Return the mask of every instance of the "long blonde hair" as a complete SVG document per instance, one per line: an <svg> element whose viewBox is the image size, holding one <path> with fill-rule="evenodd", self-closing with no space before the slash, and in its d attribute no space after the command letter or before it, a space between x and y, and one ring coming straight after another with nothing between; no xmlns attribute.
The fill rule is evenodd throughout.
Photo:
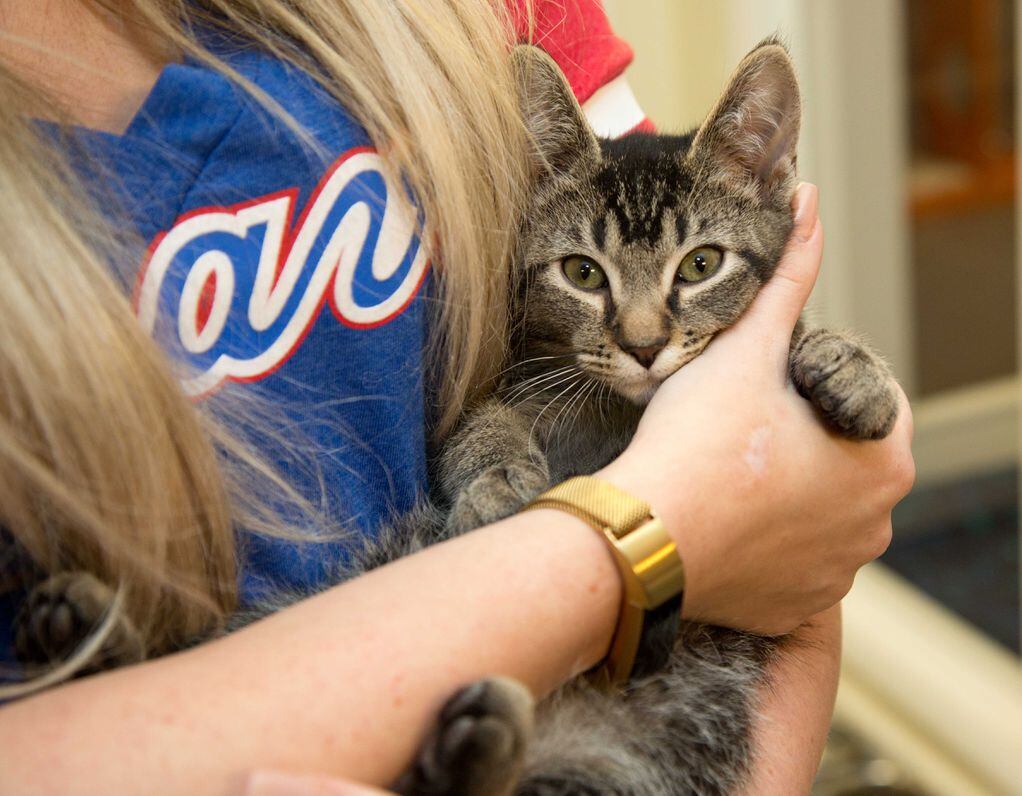
<svg viewBox="0 0 1022 796"><path fill-rule="evenodd" d="M196 406L183 397L164 355L138 326L110 260L140 262L140 253L107 233L81 187L50 140L41 141L29 119L40 112L39 90L0 67L0 194L6 200L0 223L0 543L16 542L9 556L0 547L0 592L25 558L35 572L86 569L122 592L124 609L144 633L150 651L160 653L216 626L236 605L235 526L272 534L292 534L269 505L302 500L207 404ZM440 391L437 438L449 431L463 405L486 390L504 358L510 267L527 187L526 144L507 56L512 33L510 14L497 0L120 0L104 4L153 36L153 41L203 61L233 79L287 120L287 111L209 52L191 33L199 25L229 29L312 75L360 120L395 172L408 181L423 209L429 234L424 239L441 274L432 343L444 352L427 357ZM273 499L264 505L252 499L254 480L264 480ZM228 401L234 416L263 417Z"/></svg>

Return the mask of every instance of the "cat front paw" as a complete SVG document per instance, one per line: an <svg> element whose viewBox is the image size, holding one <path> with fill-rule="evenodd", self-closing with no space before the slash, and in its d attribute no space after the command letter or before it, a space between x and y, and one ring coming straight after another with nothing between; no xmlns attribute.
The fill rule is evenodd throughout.
<svg viewBox="0 0 1022 796"><path fill-rule="evenodd" d="M457 495L447 520L447 530L450 535L456 535L505 518L517 512L549 486L549 475L545 463L523 459L509 462L491 467L483 471Z"/></svg>
<svg viewBox="0 0 1022 796"><path fill-rule="evenodd" d="M406 796L500 796L511 792L520 774L527 743L532 733L534 714L534 698L523 684L508 678L494 678L475 682L457 692L442 708L436 727L419 752L413 765L396 786L396 791Z"/></svg>
<svg viewBox="0 0 1022 796"><path fill-rule="evenodd" d="M16 616L14 626L14 651L20 662L31 667L49 666L67 659L102 625L114 603L115 591L90 573L76 571L56 574L33 588ZM95 655L76 674L83 675L138 662L145 658L145 645L141 635L127 616L121 613L114 618L110 630Z"/></svg>
<svg viewBox="0 0 1022 796"><path fill-rule="evenodd" d="M790 367L793 382L801 394L813 403L835 429L850 438L864 440L882 439L890 433L897 417L898 399L893 377L885 362L848 335L817 328L806 333L792 351Z"/></svg>

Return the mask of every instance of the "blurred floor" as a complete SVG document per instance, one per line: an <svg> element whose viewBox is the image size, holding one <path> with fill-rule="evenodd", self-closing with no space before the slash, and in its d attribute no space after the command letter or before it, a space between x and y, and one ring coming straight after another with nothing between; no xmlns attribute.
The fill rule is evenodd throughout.
<svg viewBox="0 0 1022 796"><path fill-rule="evenodd" d="M840 727L834 727L831 731L822 763L812 790L812 796L927 796L926 792L914 786L905 776L896 764L875 751L865 740L854 735Z"/></svg>
<svg viewBox="0 0 1022 796"><path fill-rule="evenodd" d="M916 489L896 509L894 515L894 541L882 561L914 584L1016 654L1020 653L1018 470L1011 469L928 488Z"/></svg>
<svg viewBox="0 0 1022 796"><path fill-rule="evenodd" d="M882 560L913 584L1016 654L1020 653L1019 576L1019 470L1011 469L915 490L894 510L894 541ZM831 732L812 796L927 796L870 739L851 732L838 724Z"/></svg>

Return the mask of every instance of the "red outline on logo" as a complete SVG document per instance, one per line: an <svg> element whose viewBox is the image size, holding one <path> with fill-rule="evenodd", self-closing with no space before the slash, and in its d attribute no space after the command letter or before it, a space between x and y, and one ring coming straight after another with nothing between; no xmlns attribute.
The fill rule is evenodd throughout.
<svg viewBox="0 0 1022 796"><path fill-rule="evenodd" d="M275 286L298 235L301 231L308 215L326 185L343 163L355 155L367 153L376 154L377 150L370 146L361 146L347 150L331 165L320 179L307 200L297 221L291 223L300 190L295 186L228 206L208 206L193 209L177 218L171 228L200 215L227 213L233 215L244 209L284 197L289 197L284 235L279 249L274 282ZM268 377L287 362L304 341L321 314L324 304L329 302L333 314L338 321L351 329L366 330L385 325L403 312L417 295L431 268L431 263L427 260L417 284L405 302L384 318L367 324L361 324L347 319L333 301L337 270L333 273L316 308L295 342L282 357L265 371L247 377L223 376L217 383L193 398L198 401L218 390L225 381L251 383ZM166 230L156 235L148 246L145 258L136 278L132 296L133 311L138 316L141 291L152 257L170 230Z"/></svg>
<svg viewBox="0 0 1022 796"><path fill-rule="evenodd" d="M201 336L210 318L216 293L218 279L216 270L211 270L206 279L201 290L198 302L195 320L195 333L197 337Z"/></svg>

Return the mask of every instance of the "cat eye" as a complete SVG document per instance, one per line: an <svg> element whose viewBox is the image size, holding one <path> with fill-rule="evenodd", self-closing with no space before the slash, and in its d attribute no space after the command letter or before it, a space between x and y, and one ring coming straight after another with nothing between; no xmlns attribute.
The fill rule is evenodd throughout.
<svg viewBox="0 0 1022 796"><path fill-rule="evenodd" d="M713 275L719 268L723 259L723 253L715 247L699 247L688 253L681 262L677 275L678 279L685 282L699 282Z"/></svg>
<svg viewBox="0 0 1022 796"><path fill-rule="evenodd" d="M576 286L585 290L596 290L605 286L607 281L606 275L601 267L590 259L582 256L573 255L564 259L562 263L562 271L569 281Z"/></svg>

